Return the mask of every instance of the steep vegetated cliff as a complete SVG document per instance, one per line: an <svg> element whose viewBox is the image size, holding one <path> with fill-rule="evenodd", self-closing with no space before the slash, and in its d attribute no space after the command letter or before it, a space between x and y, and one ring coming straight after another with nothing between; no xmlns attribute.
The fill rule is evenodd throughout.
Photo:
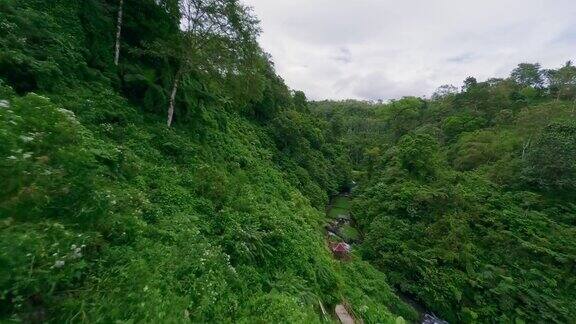
<svg viewBox="0 0 576 324"><path fill-rule="evenodd" d="M100 0L70 1L8 0L0 2L0 299L0 320L67 322L312 322L324 321L320 304L328 309L345 299L358 317L370 322L395 322L399 315L411 320L415 313L392 293L384 275L360 260L341 264L332 259L320 232L328 197L350 184L350 164L327 124L310 115L305 95L288 89L256 42L257 20L238 1L206 1ZM182 18L196 14L197 27L182 27Z"/></svg>

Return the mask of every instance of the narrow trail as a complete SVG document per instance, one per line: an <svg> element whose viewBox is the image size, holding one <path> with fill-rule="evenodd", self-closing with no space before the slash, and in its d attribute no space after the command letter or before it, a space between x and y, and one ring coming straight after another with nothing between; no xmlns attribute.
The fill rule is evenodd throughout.
<svg viewBox="0 0 576 324"><path fill-rule="evenodd" d="M350 197L348 193L344 193L332 198L326 212L328 221L325 227L327 244L332 251L335 258L345 261L355 245L362 243L362 233L357 229L356 224L350 212ZM432 312L426 309L426 307L407 294L397 291L396 294L405 302L411 306L418 312L420 319L418 323L423 324L450 324L439 318ZM341 323L348 324L361 323L361 320L356 320L350 315L348 310L344 304L340 304L336 306L335 312Z"/></svg>

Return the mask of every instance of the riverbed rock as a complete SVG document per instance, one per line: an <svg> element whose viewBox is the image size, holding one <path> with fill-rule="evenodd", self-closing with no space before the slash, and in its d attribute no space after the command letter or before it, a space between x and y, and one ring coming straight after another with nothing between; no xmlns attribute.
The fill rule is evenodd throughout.
<svg viewBox="0 0 576 324"><path fill-rule="evenodd" d="M431 314L425 314L423 318L421 323L424 324L449 324L448 322L438 318L435 316Z"/></svg>

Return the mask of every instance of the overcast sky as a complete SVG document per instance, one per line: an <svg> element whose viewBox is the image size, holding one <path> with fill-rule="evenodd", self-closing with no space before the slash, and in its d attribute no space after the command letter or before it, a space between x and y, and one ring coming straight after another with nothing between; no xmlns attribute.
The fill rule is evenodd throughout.
<svg viewBox="0 0 576 324"><path fill-rule="evenodd" d="M277 71L291 88L304 91L310 99L393 99L408 95L429 96L442 84L461 85L466 76L474 76L481 80L491 77L505 77L520 62L540 62L545 67L557 67L570 59L576 59L576 0L382 0L243 0L255 10L264 31L260 41L263 48L273 56Z"/></svg>

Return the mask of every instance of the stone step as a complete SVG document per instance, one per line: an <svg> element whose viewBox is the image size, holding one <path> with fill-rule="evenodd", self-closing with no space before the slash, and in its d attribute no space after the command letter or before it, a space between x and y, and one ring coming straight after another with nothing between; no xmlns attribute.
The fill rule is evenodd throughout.
<svg viewBox="0 0 576 324"><path fill-rule="evenodd" d="M353 318L349 313L344 305L340 304L338 304L335 308L335 312L338 318L342 324L355 324L355 322Z"/></svg>

